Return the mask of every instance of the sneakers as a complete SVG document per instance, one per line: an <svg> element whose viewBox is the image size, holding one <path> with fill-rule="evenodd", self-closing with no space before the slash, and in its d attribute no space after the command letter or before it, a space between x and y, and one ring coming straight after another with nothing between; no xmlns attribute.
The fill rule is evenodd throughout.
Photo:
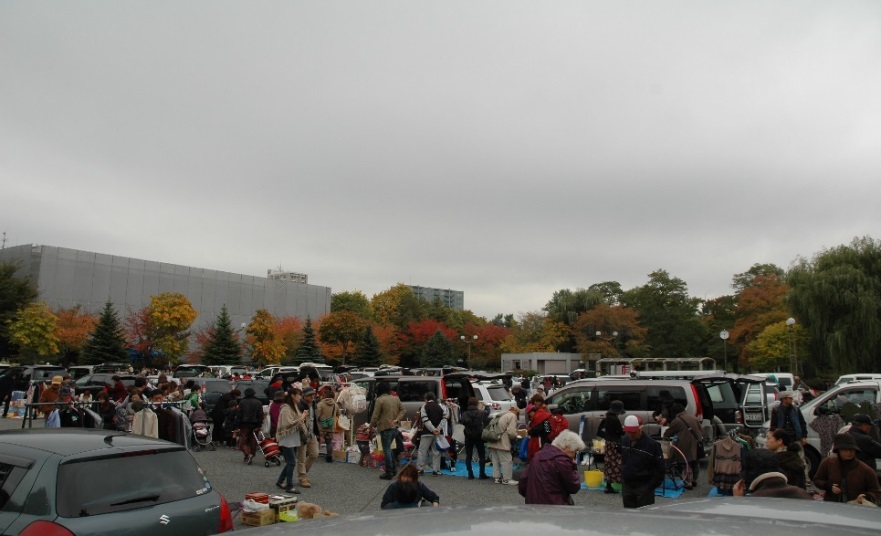
<svg viewBox="0 0 881 536"><path fill-rule="evenodd" d="M501 484L502 482L501 478L494 478L494 484Z"/></svg>
<svg viewBox="0 0 881 536"><path fill-rule="evenodd" d="M502 479L501 484L506 485L516 486L519 482L516 480L511 479L509 480L503 480Z"/></svg>

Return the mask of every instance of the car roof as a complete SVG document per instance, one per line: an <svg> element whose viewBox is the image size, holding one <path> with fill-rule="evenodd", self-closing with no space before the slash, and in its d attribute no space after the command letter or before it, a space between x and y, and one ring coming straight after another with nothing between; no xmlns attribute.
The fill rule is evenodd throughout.
<svg viewBox="0 0 881 536"><path fill-rule="evenodd" d="M19 455L29 456L33 452L40 452L68 457L104 450L141 448L145 447L175 450L184 449L179 445L161 440L119 432L97 429L71 428L51 428L49 429L33 429L0 431L0 451L5 450L7 445L13 445L27 450Z"/></svg>

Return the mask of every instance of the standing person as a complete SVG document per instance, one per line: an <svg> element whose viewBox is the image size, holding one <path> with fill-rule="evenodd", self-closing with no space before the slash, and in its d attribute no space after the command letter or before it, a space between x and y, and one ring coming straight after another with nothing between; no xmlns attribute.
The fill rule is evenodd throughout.
<svg viewBox="0 0 881 536"><path fill-rule="evenodd" d="M414 465L408 464L401 471L396 481L389 485L384 494L381 503L381 509L390 509L419 507L423 500L430 501L433 507L437 507L439 503L439 496L424 484L418 481L418 471Z"/></svg>
<svg viewBox="0 0 881 536"><path fill-rule="evenodd" d="M876 468L876 459L881 457L881 443L872 439L871 432L873 427L873 423L869 416L864 414L854 414L852 418L852 425L848 433L853 436L858 448L856 457L871 468Z"/></svg>
<svg viewBox="0 0 881 536"><path fill-rule="evenodd" d="M553 442L542 447L541 451L536 454L519 481L518 490L521 496L525 497L525 504L571 505L575 503L571 496L580 491L581 483L575 458L576 454L585 449L585 444L578 435L566 429L559 434Z"/></svg>
<svg viewBox="0 0 881 536"><path fill-rule="evenodd" d="M313 487L307 475L319 455L319 449L318 438L320 433L317 416L317 410L316 393L314 389L306 383L302 390L302 398L299 403L299 407L304 416L304 420L306 424L306 431L304 444L298 449L297 458L298 482L300 487L307 488Z"/></svg>
<svg viewBox="0 0 881 536"><path fill-rule="evenodd" d="M627 437L623 438L621 443L622 457L622 500L625 508L634 508L654 504L655 500L654 490L664 481L665 467L663 455L659 443L642 432L642 424L637 416L629 415L625 418L623 429Z"/></svg>
<svg viewBox="0 0 881 536"><path fill-rule="evenodd" d="M339 408L334 399L334 390L328 387L323 392L323 397L317 406L317 417L321 435L321 439L325 446L325 459L327 463L333 463L333 438L336 428L336 420L339 413Z"/></svg>
<svg viewBox="0 0 881 536"><path fill-rule="evenodd" d="M116 425L114 421L116 417L116 406L110 399L110 397L106 391L101 391L97 393L97 402L95 410L101 417L103 421L102 428L106 430L116 430Z"/></svg>
<svg viewBox="0 0 881 536"><path fill-rule="evenodd" d="M515 399L517 407L520 409L524 409L527 405L526 396L526 390L520 386L514 386L511 391L511 392Z"/></svg>
<svg viewBox="0 0 881 536"><path fill-rule="evenodd" d="M303 414L298 407L303 393L300 389L292 388L288 393L279 391L282 395L282 402L279 412L276 434L278 444L282 451L285 464L276 482L276 486L283 489L286 493L299 494L299 490L293 486L293 477L297 463L297 449L301 444L301 434L306 433L306 425Z"/></svg>
<svg viewBox="0 0 881 536"><path fill-rule="evenodd" d="M384 454L385 473L379 477L386 480L391 480L396 472L396 461L392 452L391 443L397 434L397 426L405 414L404 407L398 398L390 395L389 383L380 381L375 386L378 397L375 401L374 408L370 424L370 428L379 432Z"/></svg>
<svg viewBox="0 0 881 536"><path fill-rule="evenodd" d="M686 412L684 407L678 403L674 403L670 408L670 417L669 426L662 436L667 439L676 436L675 445L684 455L687 463L690 468L688 480L685 484L686 489L693 489L697 480L699 469L699 449L702 449L703 435L700 423L694 416Z"/></svg>
<svg viewBox="0 0 881 536"><path fill-rule="evenodd" d="M785 391L779 394L780 404L771 411L770 424L769 430L772 431L778 428L781 428L789 432L793 439L803 446L807 443L807 426L804 418L799 408L793 404L794 394L790 391Z"/></svg>
<svg viewBox="0 0 881 536"><path fill-rule="evenodd" d="M224 437L228 448L232 450L240 450L238 438L239 433L237 427L239 411L239 399L233 398L227 402L227 407L224 411L224 419L223 423Z"/></svg>
<svg viewBox="0 0 881 536"><path fill-rule="evenodd" d="M858 447L852 435L846 433L836 435L833 441L833 454L822 460L813 479L813 484L819 489L825 491L824 501L831 502L847 502L866 499L878 504L881 497L881 492L875 470L856 458Z"/></svg>
<svg viewBox="0 0 881 536"><path fill-rule="evenodd" d="M440 463L441 453L435 446L438 437L444 434L449 417L448 409L437 402L434 393L428 391L424 396L425 402L419 412L419 418L421 425L421 430L417 460L417 468L420 474L424 473L424 467L430 457L432 472L434 476L440 476Z"/></svg>
<svg viewBox="0 0 881 536"><path fill-rule="evenodd" d="M551 415L546 407L544 395L540 393L536 393L531 399L532 407L532 414L529 423L528 435L530 436L528 447L528 456L527 463L530 463L535 454L540 451L545 444L549 443L548 437L551 433L550 419Z"/></svg>
<svg viewBox="0 0 881 536"><path fill-rule="evenodd" d="M269 437L276 437L276 433L281 409L285 403L286 395L286 391L279 390L274 393L272 402L269 405L270 426ZM300 390L300 394L297 399L298 403L302 393Z"/></svg>
<svg viewBox="0 0 881 536"><path fill-rule="evenodd" d="M111 378L112 384L108 391L108 392L115 403L119 403L123 401L128 395L127 389L123 383L118 375L113 375Z"/></svg>
<svg viewBox="0 0 881 536"><path fill-rule="evenodd" d="M789 433L779 428L769 432L766 437L766 448L770 451L774 453L779 465L779 471L785 475L788 484L806 489L805 465L801 455L801 448L799 444L793 441Z"/></svg>
<svg viewBox="0 0 881 536"><path fill-rule="evenodd" d="M743 478L733 486L733 496L743 496L747 494L756 497L775 497L797 499L812 499L812 497L806 490L788 483L785 475L780 471L779 460L774 453L766 449L754 449L749 451L744 455L742 472Z"/></svg>
<svg viewBox="0 0 881 536"><path fill-rule="evenodd" d="M476 397L469 397L467 404L467 408L459 420L464 427L464 446L466 453L466 466L468 474L468 479L474 479L472 464L473 450L476 449L478 453L479 469L479 474L478 478L482 480L490 478L485 474L486 456L485 445L481 437L485 426L489 421L489 410L480 407L480 403Z"/></svg>
<svg viewBox="0 0 881 536"><path fill-rule="evenodd" d="M623 402L619 400L613 400L599 429L597 435L605 439L604 454L604 478L606 486L604 492L608 494L614 494L619 493L612 487L613 483L621 484L621 467L622 463L621 446L621 441L624 434L623 428L620 418L625 412Z"/></svg>
<svg viewBox="0 0 881 536"><path fill-rule="evenodd" d="M487 443L491 460L494 480L496 484L517 485L518 481L512 479L513 475L512 440L517 437L517 423L520 411L518 407L511 407L508 411L498 416L498 425L502 433L498 441L491 441Z"/></svg>
<svg viewBox="0 0 881 536"><path fill-rule="evenodd" d="M210 416L214 424L212 428L212 442L219 444L224 442L226 438L226 432L224 428L225 413L229 405L229 401L237 398L241 396L241 392L237 389L233 389L228 393L222 393L212 409Z"/></svg>
<svg viewBox="0 0 881 536"><path fill-rule="evenodd" d="M0 377L0 401L3 405L3 410L2 417L6 417L8 413L11 400L12 393L15 389L18 380L19 372L12 370Z"/></svg>
<svg viewBox="0 0 881 536"><path fill-rule="evenodd" d="M244 457L244 463L250 465L252 461L257 448L254 431L263 425L264 415L262 403L255 396L255 392L253 388L247 388L239 405L238 423L237 427L242 441L241 444Z"/></svg>

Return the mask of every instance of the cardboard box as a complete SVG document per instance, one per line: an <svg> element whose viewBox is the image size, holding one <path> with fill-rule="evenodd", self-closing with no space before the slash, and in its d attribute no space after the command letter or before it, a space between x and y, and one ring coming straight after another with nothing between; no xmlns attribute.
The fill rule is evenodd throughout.
<svg viewBox="0 0 881 536"><path fill-rule="evenodd" d="M335 461L339 461L346 462L347 456L347 452L343 450L334 450L332 454L332 459Z"/></svg>
<svg viewBox="0 0 881 536"><path fill-rule="evenodd" d="M361 455L360 451L350 451L352 450L346 452L346 463L356 464L360 463Z"/></svg>
<svg viewBox="0 0 881 536"><path fill-rule="evenodd" d="M277 512L271 508L267 508L256 512L242 512L242 523L251 526L263 526L273 524L277 522Z"/></svg>
<svg viewBox="0 0 881 536"><path fill-rule="evenodd" d="M286 511L296 507L297 501L297 497L285 496L274 496L270 498L269 504L270 508L278 512Z"/></svg>

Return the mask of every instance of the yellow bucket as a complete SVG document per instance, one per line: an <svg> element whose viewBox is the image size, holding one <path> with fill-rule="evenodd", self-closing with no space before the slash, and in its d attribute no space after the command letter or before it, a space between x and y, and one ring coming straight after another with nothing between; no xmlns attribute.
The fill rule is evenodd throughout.
<svg viewBox="0 0 881 536"><path fill-rule="evenodd" d="M596 470L586 470L584 474L585 483L588 488L596 488L601 487L604 475L602 471Z"/></svg>

